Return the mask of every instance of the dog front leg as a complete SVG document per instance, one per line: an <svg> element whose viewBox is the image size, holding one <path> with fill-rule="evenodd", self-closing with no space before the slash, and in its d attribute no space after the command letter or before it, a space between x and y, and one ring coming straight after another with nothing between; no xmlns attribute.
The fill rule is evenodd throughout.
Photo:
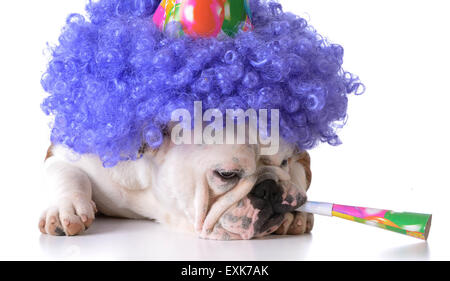
<svg viewBox="0 0 450 281"><path fill-rule="evenodd" d="M42 215L39 222L39 228L42 233L54 235L76 235L81 233L87 229L92 223L95 217L96 208L95 204L92 200L92 189L90 180L86 173L77 167L56 157L51 157L46 160L45 167L45 177L46 183L54 192L55 197L52 204Z"/></svg>

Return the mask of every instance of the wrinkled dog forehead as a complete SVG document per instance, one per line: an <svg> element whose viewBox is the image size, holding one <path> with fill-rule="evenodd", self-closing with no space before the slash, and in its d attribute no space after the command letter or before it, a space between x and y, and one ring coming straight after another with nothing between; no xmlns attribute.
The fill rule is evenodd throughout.
<svg viewBox="0 0 450 281"><path fill-rule="evenodd" d="M214 144L210 145L203 145L203 157L217 162L218 163L213 165L221 164L222 168L226 169L228 167L232 169L238 166L244 167L266 165L272 165L279 166L283 161L288 159L294 154L296 150L293 146L281 141L278 152L273 155L261 155L261 144L248 144L226 145L218 145Z"/></svg>
<svg viewBox="0 0 450 281"><path fill-rule="evenodd" d="M203 158L203 162L208 163L209 168L228 170L237 170L242 169L251 172L256 170L256 163L258 159L258 149L257 145L250 145L246 144L236 145L222 145L212 144L210 145L203 145L203 149L199 152Z"/></svg>

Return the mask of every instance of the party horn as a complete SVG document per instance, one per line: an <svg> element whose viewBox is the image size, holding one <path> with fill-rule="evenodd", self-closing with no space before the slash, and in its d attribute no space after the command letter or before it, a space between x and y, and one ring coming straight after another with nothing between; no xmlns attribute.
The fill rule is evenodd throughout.
<svg viewBox="0 0 450 281"><path fill-rule="evenodd" d="M308 201L296 210L299 211L321 215L337 217L344 219L378 227L417 238L424 240L427 240L431 225L432 214L426 214L406 212L395 212L390 210L386 210L362 207L341 205L330 203Z"/></svg>

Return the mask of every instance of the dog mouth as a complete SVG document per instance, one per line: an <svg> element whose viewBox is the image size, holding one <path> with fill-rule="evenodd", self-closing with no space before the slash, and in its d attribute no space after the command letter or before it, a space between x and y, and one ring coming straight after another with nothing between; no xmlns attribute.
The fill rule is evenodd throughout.
<svg viewBox="0 0 450 281"><path fill-rule="evenodd" d="M248 196L239 202L236 207L230 209L220 218L217 224L217 228L221 229L229 234L230 237L237 239L248 239L262 237L270 234L276 231L280 227L284 220L284 213L278 213L274 211L272 207L268 204L261 208L256 208L252 203L251 196ZM228 235L222 235L225 237Z"/></svg>
<svg viewBox="0 0 450 281"><path fill-rule="evenodd" d="M244 197L236 203L229 207L218 219L211 232L206 233L205 237L211 239L225 240L244 239L259 238L271 234L280 228L285 219L285 214L293 211L305 202L306 197L297 186L289 182L285 182L282 184L271 179L266 179L253 186L251 191Z"/></svg>
<svg viewBox="0 0 450 281"><path fill-rule="evenodd" d="M250 194L249 197L250 201L253 206L257 206L257 210L259 210L258 216L254 223L255 236L258 237L262 236L267 235L273 232L283 223L284 217L285 212L278 212L271 204L267 202L263 202L258 198L254 198Z"/></svg>
<svg viewBox="0 0 450 281"><path fill-rule="evenodd" d="M274 213L261 224L261 226L257 225L255 225L256 233L257 233L255 237L261 237L267 235L268 235L274 232L280 227L284 220L284 214L276 213ZM254 224L258 224L259 221L258 221Z"/></svg>

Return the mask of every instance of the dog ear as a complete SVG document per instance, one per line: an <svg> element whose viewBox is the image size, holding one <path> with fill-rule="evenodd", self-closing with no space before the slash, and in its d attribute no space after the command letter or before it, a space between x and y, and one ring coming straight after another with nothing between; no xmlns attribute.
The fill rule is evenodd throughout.
<svg viewBox="0 0 450 281"><path fill-rule="evenodd" d="M303 166L305 171L307 188L306 189L308 190L311 183L312 178L312 174L310 166L310 162L311 162L309 153L307 151L303 151L299 154L298 158L299 157L297 161Z"/></svg>
<svg viewBox="0 0 450 281"><path fill-rule="evenodd" d="M48 149L46 155L46 156L44 161L53 156L53 150L52 152L53 148L53 144L51 144Z"/></svg>

